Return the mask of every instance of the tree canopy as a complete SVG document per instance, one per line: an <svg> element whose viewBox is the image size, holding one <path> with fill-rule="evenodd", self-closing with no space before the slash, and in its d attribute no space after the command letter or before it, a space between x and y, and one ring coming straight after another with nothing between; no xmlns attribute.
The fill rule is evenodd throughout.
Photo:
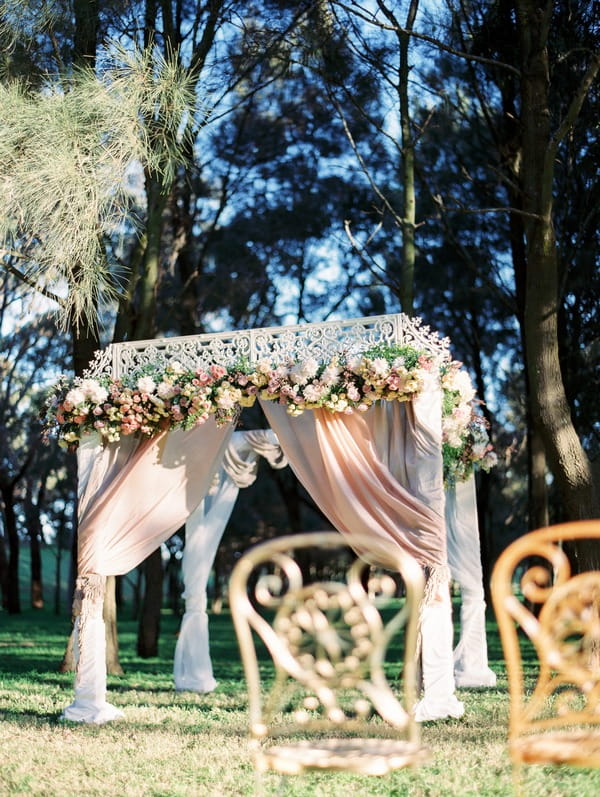
<svg viewBox="0 0 600 797"><path fill-rule="evenodd" d="M402 311L417 314L452 340L453 352L472 372L502 464L480 480L481 531L491 558L507 537L548 521L596 515L600 429L595 408L599 369L598 166L600 159L597 120L600 33L591 0L560 4L531 0L482 0L436 4L407 0L253 0L48 2L3 0L0 4L0 181L0 256L5 294L19 282L27 294L43 295L46 304L29 321L43 340L52 308L70 336L71 364L65 358L65 336L52 337L65 367L81 373L96 348L112 341ZM1 333L11 346L24 334L15 321L22 309L7 314ZM29 443L7 431L2 448L24 454ZM26 512L15 512L15 525L26 535ZM3 498L3 549L10 520ZM33 347L22 355L35 368Z"/></svg>

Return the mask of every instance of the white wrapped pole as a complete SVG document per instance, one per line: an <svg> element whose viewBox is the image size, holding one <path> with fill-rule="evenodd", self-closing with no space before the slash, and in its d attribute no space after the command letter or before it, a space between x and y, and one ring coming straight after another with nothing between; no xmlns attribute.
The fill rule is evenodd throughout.
<svg viewBox="0 0 600 797"><path fill-rule="evenodd" d="M496 675L488 666L487 642L485 624L486 605L484 595L477 513L475 481L472 475L468 480L446 488L446 519L448 539L448 559L453 579L458 583L461 592L460 637L454 652L454 672L457 687L493 687L496 683Z"/></svg>
<svg viewBox="0 0 600 797"><path fill-rule="evenodd" d="M77 578L74 603L74 611L75 617L73 650L76 668L74 692L76 698L63 712L62 719L78 722L100 724L122 718L124 713L106 701L106 649L105 626L102 614L106 577L94 574Z"/></svg>
<svg viewBox="0 0 600 797"><path fill-rule="evenodd" d="M186 540L182 564L184 586L185 612L182 620L174 657L174 683L177 690L204 693L212 691L217 685L214 678L210 653L206 589L218 546L230 517L240 489L248 487L256 480L259 456L265 457L271 467L278 469L288 465L273 430L257 430L245 432L234 432L224 454L222 465L207 495L186 522Z"/></svg>
<svg viewBox="0 0 600 797"><path fill-rule="evenodd" d="M447 566L444 572L429 575L425 599L421 615L421 664L423 683L423 694L415 708L415 718L417 722L460 717L464 714L464 704L456 698L453 659L453 634L452 607L450 597L450 572ZM406 456L409 483L413 492L434 507L440 514L444 515L445 499L441 461L442 434L441 427L441 390L433 379L431 386L415 398L412 403L415 415L422 429L427 430L430 440L430 447L428 457L422 449L413 457Z"/></svg>
<svg viewBox="0 0 600 797"><path fill-rule="evenodd" d="M424 604L421 614L421 661L423 680L423 696L415 708L415 718L417 722L431 721L449 717L458 718L464 714L464 704L454 695L455 683L453 672L453 658L452 654L453 632L450 597L448 587L440 585L437 596Z"/></svg>
<svg viewBox="0 0 600 797"><path fill-rule="evenodd" d="M182 565L184 585L185 612L182 620L174 656L174 678L175 688L181 691L210 692L216 687L210 655L206 588L218 546L234 506L239 489L222 468L218 475L218 485L216 491L211 491L186 522L186 540Z"/></svg>

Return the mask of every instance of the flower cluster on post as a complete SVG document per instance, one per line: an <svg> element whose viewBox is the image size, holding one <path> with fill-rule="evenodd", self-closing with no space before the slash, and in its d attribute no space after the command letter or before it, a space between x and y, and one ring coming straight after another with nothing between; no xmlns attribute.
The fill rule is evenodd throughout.
<svg viewBox="0 0 600 797"><path fill-rule="evenodd" d="M488 471L497 464L497 456L489 439L488 430L489 425L485 417L476 410L478 402L469 376L458 360L442 366L440 374L443 392L442 425L443 440L442 449L445 481L450 484L467 479L475 467Z"/></svg>
<svg viewBox="0 0 600 797"><path fill-rule="evenodd" d="M46 407L46 436L56 435L60 445L75 450L84 434L96 431L106 443L117 442L122 436L136 434L147 437L172 429L190 429L203 423L213 414L218 425L236 420L242 408L252 406L257 398L282 403L293 416L318 408L341 413L364 412L376 401L410 401L421 392L428 378L439 376L444 395L442 419L444 464L447 480L454 481L466 478L475 464L487 469L493 465L494 454L488 437L486 421L474 410L477 404L469 376L458 362L439 364L432 355L409 346L380 345L358 355L346 356L343 352L325 362L310 358L279 363L263 360L253 364L241 361L228 368L217 363L192 370L173 360L165 366L147 365L119 379L106 375L96 378L61 379L48 396Z"/></svg>

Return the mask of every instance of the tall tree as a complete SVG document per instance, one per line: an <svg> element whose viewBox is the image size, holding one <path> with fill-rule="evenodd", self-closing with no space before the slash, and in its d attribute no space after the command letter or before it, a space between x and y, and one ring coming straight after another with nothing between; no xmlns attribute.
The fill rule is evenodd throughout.
<svg viewBox="0 0 600 797"><path fill-rule="evenodd" d="M590 462L574 427L563 381L559 352L559 268L553 220L555 165L559 147L572 130L590 88L600 69L600 53L592 54L565 114L553 123L550 104L551 77L548 50L548 38L553 15L553 3L519 0L516 5L521 64L522 178L527 264L525 287L525 324L526 364L530 383L533 421L540 430L551 469L558 483L568 519L577 519L597 516L600 508L594 487Z"/></svg>
<svg viewBox="0 0 600 797"><path fill-rule="evenodd" d="M438 202L445 215L449 209L459 216L463 211L509 214L511 221L509 241L514 264L518 315L524 342L524 361L528 392L528 408L533 426L534 456L547 460L560 491L565 517L595 516L598 510L593 488L589 460L574 427L561 371L558 321L561 297L555 230L556 160L573 131L598 71L598 57L588 39L582 48L570 47L567 29L573 34L591 9L590 2L571 4L571 13L563 20L553 2L503 2L491 3L447 3L451 17L439 16L435 21L437 36L394 22L389 28L410 36L455 59L459 72L468 64L472 79L467 97L489 123L491 138L502 160L485 164L491 182L500 173L511 190L503 207L480 208L463 196L457 203L455 196L438 196ZM566 108L558 102L555 86L563 61L569 61L576 80L569 93L570 101ZM335 4L365 24L384 26L367 4ZM480 164L464 164L463 177L471 183ZM476 49L492 22L497 36L487 38L488 49ZM442 92L453 83L454 77L450 71L437 80ZM542 486L547 482L544 467L536 469ZM388 13L393 5L381 0L377 5ZM489 92L484 95L480 84L482 74ZM493 81L496 85L495 94L489 87ZM537 440L543 441L543 449L536 445ZM504 106L497 107L499 96ZM506 165L512 170L501 172Z"/></svg>

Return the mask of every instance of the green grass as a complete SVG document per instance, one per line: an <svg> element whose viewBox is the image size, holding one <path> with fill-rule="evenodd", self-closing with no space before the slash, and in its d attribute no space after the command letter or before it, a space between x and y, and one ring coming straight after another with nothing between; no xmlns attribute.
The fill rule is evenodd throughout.
<svg viewBox="0 0 600 797"><path fill-rule="evenodd" d="M210 623L212 660L218 688L208 695L174 692L171 670L178 622L168 614L163 616L160 656L145 661L135 655L136 624L125 619L119 623L121 661L126 673L124 677L109 677L109 701L125 711L125 720L98 727L60 722L60 711L73 700L73 675L57 672L69 626L67 619L28 610L18 617L0 613L0 795L88 796L221 797L257 794L248 746L245 685L229 614L211 615ZM423 738L433 752L430 762L418 769L401 771L380 779L345 774L321 773L283 779L269 774L262 781L265 795L333 797L384 795L388 797L450 797L506 795L514 794L506 747L507 695L506 679L496 630L490 625L488 642L491 665L499 676L497 689L458 691L467 706L463 719L423 724ZM600 772L535 766L524 769L523 793L529 797L590 797L600 793Z"/></svg>

